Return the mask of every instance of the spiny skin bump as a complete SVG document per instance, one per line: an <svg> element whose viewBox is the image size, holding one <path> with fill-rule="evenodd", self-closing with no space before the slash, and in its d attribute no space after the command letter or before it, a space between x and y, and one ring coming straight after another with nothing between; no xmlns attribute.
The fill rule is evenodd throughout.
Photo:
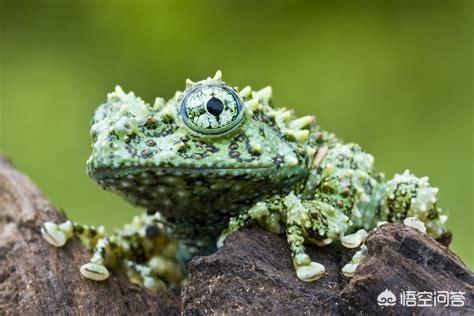
<svg viewBox="0 0 474 316"><path fill-rule="evenodd" d="M118 194L133 204L147 209L147 214L135 218L133 222L109 237L104 234L90 236L94 228L73 224L47 224L43 229L44 236L53 245L61 247L70 236L77 235L88 241L94 253L90 263L80 268L84 276L98 281L108 277L107 267L122 267L132 281L154 288L178 282L185 272L184 264L194 256L210 253L230 234L250 221L255 221L275 233L286 233L298 277L304 281L312 281L324 274L324 265L311 261L304 248L304 241L321 246L337 241L350 248L362 247L356 256L341 272L350 277L367 252L364 243L367 232L386 222L401 222L422 229L435 238L443 234L446 217L436 205L437 189L429 186L427 178L417 178L408 171L385 183L382 175L374 170L372 157L355 144L346 144L317 125L314 116L296 118L291 110L273 107L271 87L254 92L249 86L241 90L225 85L218 70L216 76L194 83L188 79L184 93L179 91L168 102L158 97L153 105L147 104L131 92L125 94L119 86L96 111L92 123L92 153L87 163L89 175L103 188Z"/></svg>

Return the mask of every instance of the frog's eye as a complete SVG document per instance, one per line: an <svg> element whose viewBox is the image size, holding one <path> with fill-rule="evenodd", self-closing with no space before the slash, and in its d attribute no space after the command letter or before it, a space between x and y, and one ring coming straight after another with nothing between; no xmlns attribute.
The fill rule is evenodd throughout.
<svg viewBox="0 0 474 316"><path fill-rule="evenodd" d="M207 135L221 135L227 133L236 127L243 119L243 102L236 92L231 88L222 84L209 84L207 85L199 85L187 92L182 100L180 112L184 122L190 129L200 134Z"/></svg>

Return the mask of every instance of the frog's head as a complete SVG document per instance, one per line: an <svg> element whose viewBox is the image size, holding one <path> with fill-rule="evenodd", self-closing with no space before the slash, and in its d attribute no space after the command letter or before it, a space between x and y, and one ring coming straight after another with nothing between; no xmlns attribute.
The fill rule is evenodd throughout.
<svg viewBox="0 0 474 316"><path fill-rule="evenodd" d="M271 87L254 92L249 86L240 90L226 85L221 79L219 70L215 76L195 83L187 79L185 92L178 92L168 102L158 97L153 105L147 104L132 93L124 93L120 87L108 95L107 102L98 107L93 119L91 133L93 138L92 153L88 161L88 174L103 187L120 194L133 203L154 210L170 209L169 214L191 209L219 209L223 212L233 212L242 205L271 194L289 191L305 176L308 162L315 153L307 144L311 128L315 128L314 117L294 118L292 112L285 109L272 109L271 104Z"/></svg>

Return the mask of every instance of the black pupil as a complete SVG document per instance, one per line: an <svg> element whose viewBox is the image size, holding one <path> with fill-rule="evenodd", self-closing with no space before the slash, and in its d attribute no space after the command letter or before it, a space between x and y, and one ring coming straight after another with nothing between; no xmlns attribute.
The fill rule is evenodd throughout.
<svg viewBox="0 0 474 316"><path fill-rule="evenodd" d="M224 105L221 100L215 97L211 97L213 98L209 99L206 105L207 109L207 111L211 114L215 116L219 116L222 112L224 108Z"/></svg>

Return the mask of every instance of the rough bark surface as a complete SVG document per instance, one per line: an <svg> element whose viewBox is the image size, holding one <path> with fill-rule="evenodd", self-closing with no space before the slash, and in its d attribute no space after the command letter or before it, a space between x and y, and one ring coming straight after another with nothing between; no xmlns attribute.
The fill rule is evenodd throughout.
<svg viewBox="0 0 474 316"><path fill-rule="evenodd" d="M290 314L294 315L331 314L378 314L382 313L395 314L467 314L474 315L474 276L464 265L458 257L447 248L419 231L399 224L390 224L382 226L369 236L367 240L369 255L364 263L359 266L355 277L349 279L340 274L340 269L351 257L353 253L336 245L323 248L310 248L309 253L312 259L325 265L326 273L321 279L311 283L304 283L296 279L290 258L290 253L283 237L270 234L258 227L251 227L238 231L227 239L224 247L212 255L194 259L189 266L189 281L182 294L183 309L185 313L250 314ZM464 291L466 305L462 307L403 307L398 303L394 306L382 307L377 304L377 296L386 289L390 289L397 297L401 290L422 291Z"/></svg>
<svg viewBox="0 0 474 316"><path fill-rule="evenodd" d="M101 283L81 279L78 269L80 265L88 261L90 255L77 239L70 240L67 245L59 250L50 246L42 238L40 234L41 223L48 220L60 222L65 219L42 195L34 184L26 177L11 167L5 160L0 158L0 314L42 315L63 314L97 315L136 314L150 313L168 315L179 314L179 298L168 292L152 293L142 288L129 283L124 277L113 275L105 282Z"/></svg>
<svg viewBox="0 0 474 316"><path fill-rule="evenodd" d="M296 315L321 313L328 314L459 314L474 315L474 276L455 254L446 247L414 229L398 224L384 225L367 238L369 256L358 269L355 277L349 279L341 275L340 270L354 253L336 245L323 248L309 248L310 257L326 266L326 274L317 282L305 283L296 279L285 238L269 233L258 227L247 227L229 237L222 248L212 255L193 259L189 265L189 280L180 293L163 292L153 293L131 284L123 277L114 274L104 283L91 282L80 277L78 267L91 256L75 238L69 241L67 246L58 250L43 241L39 232L42 223L47 220L59 222L65 219L41 194L37 188L23 175L14 169L5 161L0 159L0 314L78 314L82 315L109 314L186 314L233 314ZM377 305L377 296L387 288L398 296L401 290L426 291L465 291L465 307L404 307L399 305L383 307ZM449 237L443 240L449 243Z"/></svg>

